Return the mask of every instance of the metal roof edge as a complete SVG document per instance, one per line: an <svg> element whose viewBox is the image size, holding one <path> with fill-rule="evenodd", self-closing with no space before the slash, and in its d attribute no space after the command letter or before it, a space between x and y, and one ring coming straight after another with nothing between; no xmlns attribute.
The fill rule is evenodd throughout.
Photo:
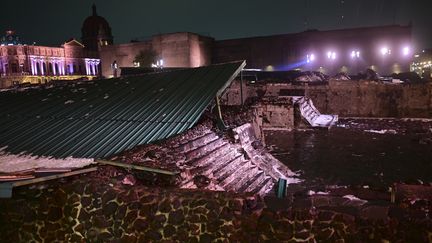
<svg viewBox="0 0 432 243"><path fill-rule="evenodd" d="M217 93L216 95L220 97L229 86L232 82L239 74L244 68L246 65L246 60L240 60L242 61L237 61L225 63L217 64L215 65L222 65L230 63L241 63L239 67L228 80L224 85Z"/></svg>

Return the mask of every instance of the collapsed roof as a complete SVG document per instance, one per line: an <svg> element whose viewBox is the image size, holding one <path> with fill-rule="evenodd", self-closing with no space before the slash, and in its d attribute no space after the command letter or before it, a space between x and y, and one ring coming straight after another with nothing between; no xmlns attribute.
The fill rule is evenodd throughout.
<svg viewBox="0 0 432 243"><path fill-rule="evenodd" d="M171 71L117 79L100 80L93 82L41 89L27 90L23 92L15 92L9 91L0 93L0 147L6 147L6 151L15 154L26 152L33 155L50 156L61 158L69 157L86 158L103 158L136 146L167 138L180 133L192 127L199 119L205 110L215 97L220 95L245 66L243 61L196 68Z"/></svg>

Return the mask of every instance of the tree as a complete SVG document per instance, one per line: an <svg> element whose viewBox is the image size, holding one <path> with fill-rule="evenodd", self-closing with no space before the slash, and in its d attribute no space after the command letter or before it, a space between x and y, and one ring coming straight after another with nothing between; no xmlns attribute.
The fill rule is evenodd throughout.
<svg viewBox="0 0 432 243"><path fill-rule="evenodd" d="M152 49L145 49L147 50L142 50L135 56L134 63L139 63L139 66L142 67L149 67L158 60L158 56L156 52Z"/></svg>

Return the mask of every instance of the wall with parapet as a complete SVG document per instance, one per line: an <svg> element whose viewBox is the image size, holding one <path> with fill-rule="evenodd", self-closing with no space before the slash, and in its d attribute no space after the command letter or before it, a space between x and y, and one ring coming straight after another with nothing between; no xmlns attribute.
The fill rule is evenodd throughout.
<svg viewBox="0 0 432 243"><path fill-rule="evenodd" d="M284 83L278 84L271 83L265 84L243 85L243 91L244 99L263 96L283 96L304 94L312 99L315 105L321 113L333 114L337 114L343 117L400 117L423 118L432 118L432 83L406 84L400 84L382 83L371 81L341 81L333 80L325 84L311 84L296 85ZM232 88L226 92L225 97L226 104L231 105L237 105L241 103L240 94L240 85L236 82Z"/></svg>
<svg viewBox="0 0 432 243"><path fill-rule="evenodd" d="M133 63L136 56L140 51L147 50L154 50L157 54L164 62L163 67L197 67L211 64L211 49L213 42L213 38L202 36L187 32L180 32L176 33L157 35L153 36L150 40L139 42L115 45L104 46L101 48L100 55L102 62L102 75L105 77L112 77L114 72L111 66L115 61L119 67L133 67Z"/></svg>

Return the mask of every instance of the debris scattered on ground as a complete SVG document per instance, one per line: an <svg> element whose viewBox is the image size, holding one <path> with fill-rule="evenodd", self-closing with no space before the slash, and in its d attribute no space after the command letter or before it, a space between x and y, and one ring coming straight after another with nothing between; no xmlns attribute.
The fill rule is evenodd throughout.
<svg viewBox="0 0 432 243"><path fill-rule="evenodd" d="M70 157L62 159L58 159L50 157L28 155L24 154L14 155L6 152L4 148L0 148L0 172L6 173L10 173L41 168L69 168L67 169L76 168L81 168L93 164L95 160L91 159L75 158Z"/></svg>
<svg viewBox="0 0 432 243"><path fill-rule="evenodd" d="M384 129L380 130L365 130L363 131L371 133L384 134L397 134L397 131L393 129L388 129L390 130Z"/></svg>
<svg viewBox="0 0 432 243"><path fill-rule="evenodd" d="M125 185L130 185L132 186L136 184L136 180L134 176L130 174L127 175L123 178L122 183Z"/></svg>

